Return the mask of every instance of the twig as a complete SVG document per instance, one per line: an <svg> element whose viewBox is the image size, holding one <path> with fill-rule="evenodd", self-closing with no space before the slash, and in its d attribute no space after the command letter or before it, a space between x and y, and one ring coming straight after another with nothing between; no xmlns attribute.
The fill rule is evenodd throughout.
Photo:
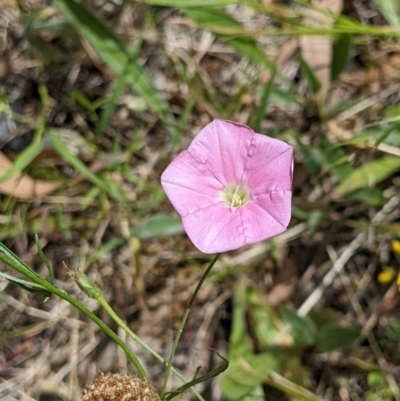
<svg viewBox="0 0 400 401"><path fill-rule="evenodd" d="M391 86L384 90L375 94L364 100L347 110L338 115L335 119L336 123L342 122L351 117L357 114L376 103L400 91L400 85L394 85L396 86Z"/></svg>
<svg viewBox="0 0 400 401"><path fill-rule="evenodd" d="M367 232L362 232L354 239L335 262L330 270L325 276L322 282L310 295L304 302L298 310L298 315L302 317L306 316L320 300L326 288L331 285L331 284L337 275L343 268L348 261L354 254L359 247L367 240ZM398 205L399 201L398 197L392 197L374 217L371 221L371 225L375 226L381 223L388 214Z"/></svg>

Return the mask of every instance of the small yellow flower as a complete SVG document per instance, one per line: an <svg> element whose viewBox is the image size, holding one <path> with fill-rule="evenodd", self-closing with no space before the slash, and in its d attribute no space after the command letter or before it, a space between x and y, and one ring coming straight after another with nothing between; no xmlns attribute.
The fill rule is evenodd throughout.
<svg viewBox="0 0 400 401"><path fill-rule="evenodd" d="M400 241L398 240L392 240L391 245L392 250L395 254L396 256L400 256Z"/></svg>
<svg viewBox="0 0 400 401"><path fill-rule="evenodd" d="M399 292L400 290L400 272L397 276L396 283L399 288Z"/></svg>
<svg viewBox="0 0 400 401"><path fill-rule="evenodd" d="M395 277L397 272L394 268L390 267L384 267L382 271L379 274L377 279L380 284L387 284L393 281ZM399 276L397 277L398 283L399 286L400 284Z"/></svg>

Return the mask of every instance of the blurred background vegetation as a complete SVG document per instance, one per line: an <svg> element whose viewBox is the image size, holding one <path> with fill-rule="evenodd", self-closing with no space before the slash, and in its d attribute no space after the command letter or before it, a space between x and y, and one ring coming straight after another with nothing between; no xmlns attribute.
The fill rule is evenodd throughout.
<svg viewBox="0 0 400 401"><path fill-rule="evenodd" d="M47 271L38 255L33 236L38 233L44 252L54 266L57 285L81 300L116 330L98 304L81 293L68 272L83 270L99 285L108 300L133 330L156 351L167 357L184 308L210 257L197 251L185 236L179 219L160 188L159 176L170 160L186 147L198 131L215 117L248 124L257 132L287 141L295 148L292 221L286 233L256 245L223 255L200 293L174 362L189 380L200 365L203 374L220 364L212 347L230 360L230 368L220 377L196 387L206 400L399 400L400 363L399 272L400 244L399 198L400 188L400 8L398 0L85 0L0 0L0 240L45 277ZM47 301L0 279L0 399L5 400L78 400L81 388L101 371L125 372L133 368L121 351L96 327L56 296ZM141 347L127 340L159 389L165 369ZM179 399L195 399L189 391ZM181 383L172 377L174 388ZM3 264L0 271L11 274Z"/></svg>

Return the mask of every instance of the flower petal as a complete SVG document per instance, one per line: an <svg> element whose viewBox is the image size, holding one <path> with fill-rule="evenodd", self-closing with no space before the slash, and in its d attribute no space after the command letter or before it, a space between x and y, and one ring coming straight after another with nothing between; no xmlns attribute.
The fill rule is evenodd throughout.
<svg viewBox="0 0 400 401"><path fill-rule="evenodd" d="M285 143L279 140L256 134L251 147L248 158L242 183L247 185L251 190L252 196L278 190L290 190L292 185L293 163L293 148Z"/></svg>
<svg viewBox="0 0 400 401"><path fill-rule="evenodd" d="M189 237L195 246L201 251L205 253L218 253L239 248L246 244L246 238L243 231L242 214L242 208L238 209L233 212L221 202L206 209L202 209L183 218L183 225Z"/></svg>
<svg viewBox="0 0 400 401"><path fill-rule="evenodd" d="M222 202L219 198L219 192L224 188L218 180L211 174L209 169L203 164L194 159L188 151L184 151L173 160L161 176L161 184L169 199L179 214L183 217L200 209L203 209Z"/></svg>
<svg viewBox="0 0 400 401"><path fill-rule="evenodd" d="M291 188L293 169L293 149L284 142L255 133L250 128L230 121L214 120L197 135L187 150L179 155L167 168L161 178L163 188L174 207L182 217L185 230L195 246L205 253L215 253L237 249L246 244L252 244L283 232L289 223L291 214ZM250 190L250 200L242 206L231 208L221 198L221 191L225 191L229 184L234 184L236 189L243 185Z"/></svg>
<svg viewBox="0 0 400 401"><path fill-rule="evenodd" d="M291 190L281 190L257 196L243 208L243 221L245 233L247 238L246 243L251 244L279 234L287 229L291 216Z"/></svg>
<svg viewBox="0 0 400 401"><path fill-rule="evenodd" d="M247 127L241 124L217 119L208 124L194 139L188 149L189 153L200 162L206 164L211 173L224 185L234 182L238 183L242 178L246 163L248 153L255 135L254 131Z"/></svg>

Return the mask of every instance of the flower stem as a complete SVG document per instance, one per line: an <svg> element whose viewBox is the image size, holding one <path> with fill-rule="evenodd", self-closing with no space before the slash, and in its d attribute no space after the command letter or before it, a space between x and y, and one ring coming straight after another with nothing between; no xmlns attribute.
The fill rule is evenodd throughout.
<svg viewBox="0 0 400 401"><path fill-rule="evenodd" d="M164 364L167 364L164 358L151 348L132 331L122 320L116 313L108 303L105 298L100 295L96 298L103 308L115 322L120 327L135 341L141 345L145 349L159 361ZM177 376L185 383L187 383L183 375L173 367L171 365L170 370ZM205 401L203 397L193 388L191 390L196 396L200 401Z"/></svg>
<svg viewBox="0 0 400 401"><path fill-rule="evenodd" d="M141 365L139 361L130 349L125 342L123 342L119 336L111 329L100 319L93 313L73 298L67 294L57 289L59 291L51 291L68 302L74 306L88 317L95 323L113 340L121 347L127 356L136 368L139 374L143 379L147 379L147 375L144 369Z"/></svg>
<svg viewBox="0 0 400 401"><path fill-rule="evenodd" d="M218 259L221 254L216 254L203 274L194 291L188 304L182 319L180 326L173 344L172 350L169 358L167 362L162 391L160 397L162 400L165 395L167 388L168 380L170 373L172 365L172 361L177 349L184 328L190 312L196 297L200 289L206 278Z"/></svg>
<svg viewBox="0 0 400 401"><path fill-rule="evenodd" d="M55 294L69 303L85 315L96 324L116 343L120 346L137 369L139 374L144 380L148 377L138 360L129 348L126 343L122 341L120 337L97 316L78 301L63 290L53 285L33 271L25 266L18 260L12 260L8 257L0 253L0 260L16 270L51 293Z"/></svg>

